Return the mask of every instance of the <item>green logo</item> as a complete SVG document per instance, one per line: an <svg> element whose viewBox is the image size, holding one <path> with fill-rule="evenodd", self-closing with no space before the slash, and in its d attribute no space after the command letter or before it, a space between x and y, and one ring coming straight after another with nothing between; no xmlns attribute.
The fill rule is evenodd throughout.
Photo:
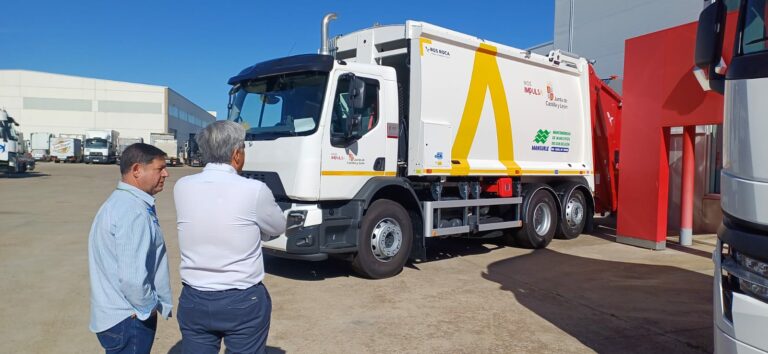
<svg viewBox="0 0 768 354"><path fill-rule="evenodd" d="M547 130L543 130L539 129L534 139L534 142L540 144L545 144L547 141L549 137L550 133L551 132Z"/></svg>

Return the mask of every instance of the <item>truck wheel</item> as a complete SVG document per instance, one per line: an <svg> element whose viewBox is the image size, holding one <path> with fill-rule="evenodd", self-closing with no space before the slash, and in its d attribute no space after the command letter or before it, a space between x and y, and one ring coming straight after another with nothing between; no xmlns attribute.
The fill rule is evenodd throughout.
<svg viewBox="0 0 768 354"><path fill-rule="evenodd" d="M558 238L569 239L573 239L577 237L583 232L586 222L588 209L584 195L581 190L575 189L570 194L563 206L563 214L558 233Z"/></svg>
<svg viewBox="0 0 768 354"><path fill-rule="evenodd" d="M515 237L515 241L517 245L526 248L537 249L546 247L549 244L557 230L558 220L557 206L554 198L547 190L540 189L533 194L529 199L528 206L523 219L523 227L516 232Z"/></svg>
<svg viewBox="0 0 768 354"><path fill-rule="evenodd" d="M399 204L390 200L380 199L371 204L363 217L358 245L358 251L352 263L353 269L362 276L374 279L386 278L398 274L403 268L410 254L413 236L412 223L406 210Z"/></svg>

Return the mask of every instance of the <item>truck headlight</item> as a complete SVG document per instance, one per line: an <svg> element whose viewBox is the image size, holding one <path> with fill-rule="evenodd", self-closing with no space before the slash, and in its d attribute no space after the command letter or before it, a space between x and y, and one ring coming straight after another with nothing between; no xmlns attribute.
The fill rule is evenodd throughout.
<svg viewBox="0 0 768 354"><path fill-rule="evenodd" d="M734 252L735 258L738 264L745 268L750 272L766 280L767 285L768 283L768 263L763 262L750 257L738 252ZM763 301L768 302L768 287L760 284L756 284L745 279L739 277L739 286L741 290L762 300Z"/></svg>
<svg viewBox="0 0 768 354"><path fill-rule="evenodd" d="M288 213L286 223L286 228L287 230L303 226L306 219L307 211L305 210L293 210Z"/></svg>

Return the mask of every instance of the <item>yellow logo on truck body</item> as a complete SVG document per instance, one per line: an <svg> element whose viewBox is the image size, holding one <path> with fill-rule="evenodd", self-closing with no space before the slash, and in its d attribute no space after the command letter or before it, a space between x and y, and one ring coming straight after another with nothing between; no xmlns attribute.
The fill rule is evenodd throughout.
<svg viewBox="0 0 768 354"><path fill-rule="evenodd" d="M452 166L451 175L467 175L471 172L467 159L476 134L486 95L486 91L490 93L495 118L499 160L505 167L508 175L515 175L520 173L520 167L514 160L514 151L509 108L504 87L496 58L497 52L496 47L482 43L476 51L471 79L465 105L460 124L452 149L452 159L459 163Z"/></svg>

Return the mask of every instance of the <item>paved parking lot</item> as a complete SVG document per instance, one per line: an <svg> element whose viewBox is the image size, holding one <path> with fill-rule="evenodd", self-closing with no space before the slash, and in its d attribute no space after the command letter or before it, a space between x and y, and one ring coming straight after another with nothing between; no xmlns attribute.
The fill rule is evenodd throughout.
<svg viewBox="0 0 768 354"><path fill-rule="evenodd" d="M358 278L340 260L315 263L266 258L266 284L273 299L272 325L268 344L271 353L397 353L626 352L712 352L711 298L713 236L696 236L693 248L672 247L657 252L616 244L604 228L603 232L568 241L555 240L548 249L532 252L489 241L453 239L429 242L429 260L410 265L397 277L375 281ZM96 211L118 182L117 166L72 165L39 163L37 172L18 178L0 177L0 331L0 353L92 353L101 350L95 337L88 331L89 293L87 258L87 234ZM172 190L175 181L200 169L183 167L170 169L171 176L163 192L158 195L158 211L168 247L172 285L175 300L181 289L178 271L179 257ZM175 319L160 322L153 353L180 353L180 334Z"/></svg>

